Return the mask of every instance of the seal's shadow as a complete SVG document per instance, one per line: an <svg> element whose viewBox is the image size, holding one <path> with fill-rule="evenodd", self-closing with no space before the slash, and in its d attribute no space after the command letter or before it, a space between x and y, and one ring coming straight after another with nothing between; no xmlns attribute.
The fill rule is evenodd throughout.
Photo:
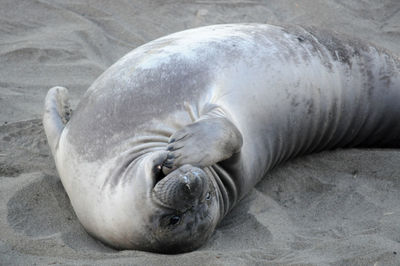
<svg viewBox="0 0 400 266"><path fill-rule="evenodd" d="M50 239L54 240L61 239L63 243L75 250L80 251L84 250L88 251L92 250L106 252L113 252L113 250L106 247L88 235L79 222L73 210L68 197L60 181L54 176L45 175L37 181L31 183L16 193L7 203L8 213L7 219L10 226L16 231L36 241Z"/></svg>
<svg viewBox="0 0 400 266"><path fill-rule="evenodd" d="M106 252L114 252L88 235L79 222L73 210L68 197L56 172L54 163L51 157L42 123L38 118L33 120L23 121L0 126L0 143L5 152L5 156L0 156L0 177L33 180L15 193L7 202L7 221L11 228L23 236L35 241L54 241L58 243L59 238L66 245L75 250L94 250Z"/></svg>

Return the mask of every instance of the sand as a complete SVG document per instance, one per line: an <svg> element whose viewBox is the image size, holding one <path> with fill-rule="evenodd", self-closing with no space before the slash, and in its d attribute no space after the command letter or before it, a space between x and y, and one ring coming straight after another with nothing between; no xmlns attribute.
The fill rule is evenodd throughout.
<svg viewBox="0 0 400 266"><path fill-rule="evenodd" d="M43 100L48 89L56 84L70 88L73 107L87 88L106 68L131 49L163 35L192 27L219 23L254 22L278 24L291 23L324 27L364 39L400 54L400 1L351 0L302 0L292 1L270 0L265 1L249 0L126 1L44 1L1 0L0 5L0 265L51 265L55 264L82 265L158 265L352 265L400 265L400 151L392 149L357 149L328 151L299 158L284 164L274 170L244 198L222 223L205 246L191 253L176 255L163 255L137 251L116 251L104 246L87 235L77 219L60 182L46 141L41 120Z"/></svg>

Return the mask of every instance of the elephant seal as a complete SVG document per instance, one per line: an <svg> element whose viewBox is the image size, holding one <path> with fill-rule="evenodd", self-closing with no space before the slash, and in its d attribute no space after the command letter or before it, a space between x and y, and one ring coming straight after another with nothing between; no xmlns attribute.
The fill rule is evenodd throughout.
<svg viewBox="0 0 400 266"><path fill-rule="evenodd" d="M191 251L201 246L212 234L216 226L229 211L272 167L294 156L338 147L363 146L398 146L400 142L400 64L398 58L384 50L365 43L322 30L292 26L285 27L254 24L234 24L209 26L176 33L148 43L127 54L102 74L87 91L72 115L69 108L67 89L56 86L49 91L45 101L44 126L60 177L79 220L90 234L116 249L134 249L167 253Z"/></svg>

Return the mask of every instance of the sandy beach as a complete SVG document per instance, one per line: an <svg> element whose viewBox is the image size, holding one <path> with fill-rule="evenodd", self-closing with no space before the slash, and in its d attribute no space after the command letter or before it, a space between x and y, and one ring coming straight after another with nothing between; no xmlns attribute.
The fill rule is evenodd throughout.
<svg viewBox="0 0 400 266"><path fill-rule="evenodd" d="M60 85L70 89L73 108L91 83L114 62L131 50L147 42L170 33L199 26L224 23L253 22L275 24L298 24L326 28L365 40L400 55L400 1L396 0L306 0L302 1L260 0L117 1L1 0L0 5L0 265L255 265L400 265L400 149L354 149L327 151L294 159L274 169L235 208L223 221L206 245L194 252L175 255L164 255L138 251L118 251L108 248L88 235L78 221L58 177L41 122L44 98L49 88Z"/></svg>

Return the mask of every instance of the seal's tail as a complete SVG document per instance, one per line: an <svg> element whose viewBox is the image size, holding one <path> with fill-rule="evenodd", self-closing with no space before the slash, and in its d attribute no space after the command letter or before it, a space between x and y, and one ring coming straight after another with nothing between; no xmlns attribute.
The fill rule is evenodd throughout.
<svg viewBox="0 0 400 266"><path fill-rule="evenodd" d="M70 118L72 109L70 109L68 91L66 88L57 86L52 88L49 90L45 99L45 109L43 117L43 123L48 142L54 157L62 131Z"/></svg>

